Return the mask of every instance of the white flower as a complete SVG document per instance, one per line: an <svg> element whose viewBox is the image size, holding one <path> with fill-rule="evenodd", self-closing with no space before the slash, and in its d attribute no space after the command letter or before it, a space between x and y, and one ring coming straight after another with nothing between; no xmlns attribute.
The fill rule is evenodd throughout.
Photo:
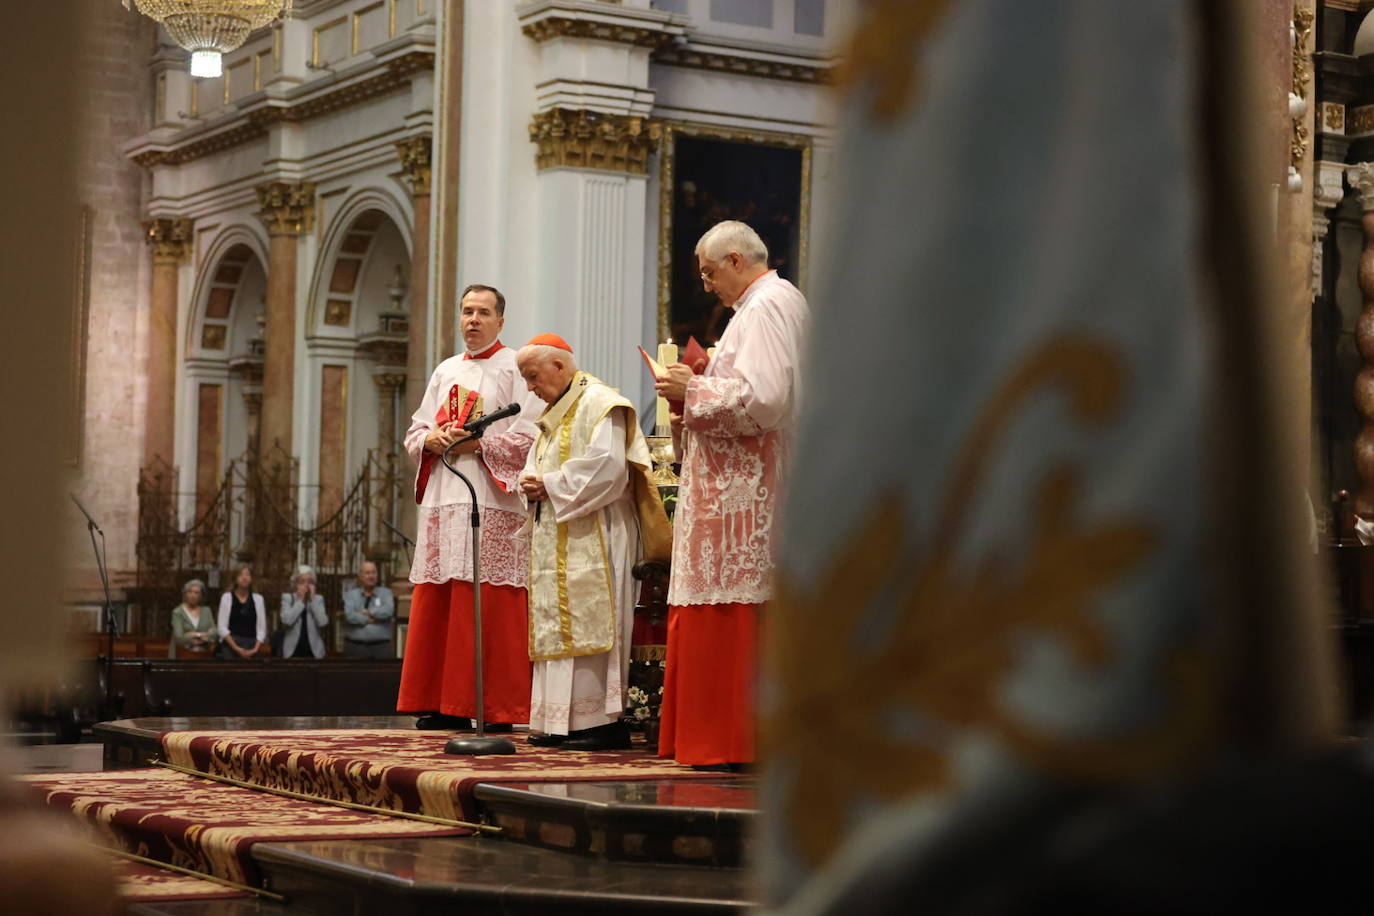
<svg viewBox="0 0 1374 916"><path fill-rule="evenodd" d="M647 719L651 714L649 708L646 706L641 706L635 709L634 714L637 719Z"/></svg>

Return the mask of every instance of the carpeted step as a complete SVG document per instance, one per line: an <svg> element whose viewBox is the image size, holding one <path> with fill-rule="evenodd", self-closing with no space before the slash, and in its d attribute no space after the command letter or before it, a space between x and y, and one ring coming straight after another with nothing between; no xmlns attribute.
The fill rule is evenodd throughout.
<svg viewBox="0 0 1374 916"><path fill-rule="evenodd" d="M161 769L143 769L96 773L48 774L19 777L20 782L40 793L50 807L70 810L78 819L93 826L103 843L149 858L256 887L260 878L249 852L254 844L267 840L275 840L388 836L457 836L466 830L285 798Z"/></svg>
<svg viewBox="0 0 1374 916"><path fill-rule="evenodd" d="M578 752L529 746L522 734L515 737L516 754L469 757L445 754L444 747L453 735L407 729L330 729L326 730L226 731L170 731L160 737L166 761L199 771L306 794L453 819L476 820L481 812L472 791L479 783L720 779L718 774L704 773L655 755L637 735L638 745L627 751Z"/></svg>

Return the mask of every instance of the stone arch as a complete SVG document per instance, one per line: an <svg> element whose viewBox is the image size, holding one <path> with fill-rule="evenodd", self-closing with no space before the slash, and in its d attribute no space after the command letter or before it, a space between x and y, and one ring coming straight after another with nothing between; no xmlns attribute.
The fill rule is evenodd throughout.
<svg viewBox="0 0 1374 916"><path fill-rule="evenodd" d="M385 452L397 439L406 363L412 237L408 211L393 196L373 188L354 193L340 206L323 237L312 279L305 323L309 421L307 427L318 431L316 441L306 445L305 467L318 484L318 515L323 518L340 504L344 491L371 451Z"/></svg>
<svg viewBox="0 0 1374 916"><path fill-rule="evenodd" d="M404 258L398 259L408 290L410 254L413 249L412 214L396 197L382 189L366 188L352 194L342 203L324 235L310 288L305 326L308 334L318 333L331 334L330 328L356 328L357 309L352 309L364 274L372 267L368 262L374 256L379 234L384 241L389 227L402 242ZM392 267L386 266L388 278ZM340 314L345 308L348 316Z"/></svg>
<svg viewBox="0 0 1374 916"><path fill-rule="evenodd" d="M184 483L181 489L194 491L193 505L183 508L199 517L217 489L228 462L254 449L261 395L262 342L260 318L266 293L267 275L264 240L251 228L236 225L219 234L206 250L196 277L187 315L183 352L183 431L185 445L181 451Z"/></svg>

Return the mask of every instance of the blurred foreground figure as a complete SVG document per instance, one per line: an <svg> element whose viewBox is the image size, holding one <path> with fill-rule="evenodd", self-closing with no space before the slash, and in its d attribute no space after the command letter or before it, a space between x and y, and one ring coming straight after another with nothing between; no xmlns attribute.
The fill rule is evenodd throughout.
<svg viewBox="0 0 1374 916"><path fill-rule="evenodd" d="M837 220L827 231L816 328L802 386L808 391L788 497L764 698L765 878L773 903L790 913L1226 913L1278 902L1306 912L1367 897L1356 863L1373 854L1374 772L1360 749L1337 754L1330 742L1334 707L1304 522L1295 510L1303 487L1298 432L1280 425L1277 392L1298 384L1273 347L1279 282L1270 275L1274 190L1265 141L1252 128L1266 115L1243 53L1259 4L1173 0L949 0L868 2L847 57Z"/></svg>
<svg viewBox="0 0 1374 916"><path fill-rule="evenodd" d="M61 533L81 524L64 490L64 475L77 458L70 450L71 432L82 422L72 409L72 315L79 269L76 240L80 237L76 154L83 142L84 100L96 98L95 85L108 86L108 78L84 47L82 31L98 19L74 0L50 0L24 10L21 26L0 37L0 77L6 85L25 85L7 101L6 118L24 126L24 142L5 144L0 160L7 175L7 206L0 228L0 299L25 306L7 310L7 332L15 342L0 378L0 400L6 405L7 420L37 440L64 444L57 449L6 448L3 470L9 482L3 526L3 554L11 574L2 611L6 639L0 643L0 711L8 722L19 697L60 685L69 674L74 644L58 591L68 567ZM79 913L95 916L118 911L110 858L89 845L68 819L43 809L31 789L9 780L17 764L8 755L9 736L0 740L0 911L9 916Z"/></svg>

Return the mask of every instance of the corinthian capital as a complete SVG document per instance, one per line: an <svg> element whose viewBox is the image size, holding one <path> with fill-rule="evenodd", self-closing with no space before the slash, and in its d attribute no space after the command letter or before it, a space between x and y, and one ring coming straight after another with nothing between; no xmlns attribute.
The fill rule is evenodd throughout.
<svg viewBox="0 0 1374 916"><path fill-rule="evenodd" d="M429 194L431 189L431 164L432 146L431 137L427 135L418 135L399 142L396 146L406 180L410 184L413 195L420 196Z"/></svg>
<svg viewBox="0 0 1374 916"><path fill-rule="evenodd" d="M658 143L662 130L658 122L636 116L557 108L536 114L529 128L530 138L537 146L537 168L562 167L606 170L642 175L647 173L647 155Z"/></svg>
<svg viewBox="0 0 1374 916"><path fill-rule="evenodd" d="M158 217L144 222L145 241L153 248L154 263L175 264L185 261L189 253L193 232L191 219Z"/></svg>
<svg viewBox="0 0 1374 916"><path fill-rule="evenodd" d="M299 235L310 231L313 225L315 205L315 185L311 182L274 181L256 187L260 207L259 218L264 222L270 235Z"/></svg>
<svg viewBox="0 0 1374 916"><path fill-rule="evenodd" d="M1360 195L1362 206L1365 211L1374 210L1374 163L1368 162L1364 162L1347 166L1346 171L1346 177L1350 184Z"/></svg>

